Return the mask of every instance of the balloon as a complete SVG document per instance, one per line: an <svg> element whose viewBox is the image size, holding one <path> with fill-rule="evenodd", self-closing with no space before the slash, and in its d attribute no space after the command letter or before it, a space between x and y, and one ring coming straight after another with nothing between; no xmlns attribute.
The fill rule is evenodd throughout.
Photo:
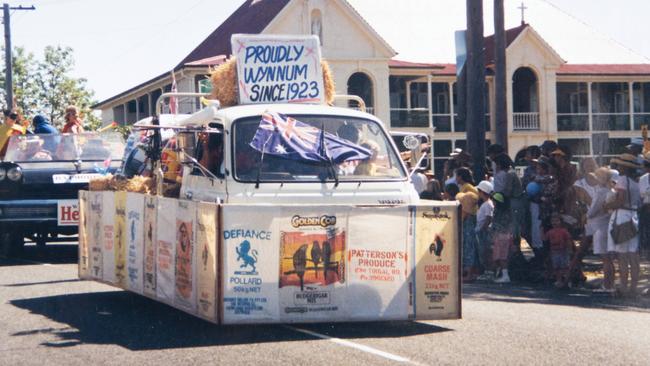
<svg viewBox="0 0 650 366"><path fill-rule="evenodd" d="M526 192L529 198L533 198L537 196L541 193L542 187L539 183L535 182L530 182L527 186L526 188Z"/></svg>

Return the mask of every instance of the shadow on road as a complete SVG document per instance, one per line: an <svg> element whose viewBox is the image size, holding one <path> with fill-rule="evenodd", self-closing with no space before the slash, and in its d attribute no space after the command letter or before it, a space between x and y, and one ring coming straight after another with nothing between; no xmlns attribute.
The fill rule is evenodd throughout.
<svg viewBox="0 0 650 366"><path fill-rule="evenodd" d="M49 318L67 326L62 328L28 329L12 334L12 336L22 336L38 333L48 333L57 337L58 341L43 344L53 347L67 347L83 343L104 344L116 344L131 350L146 350L275 342L308 340L319 338L298 332L282 325L252 325L218 326L194 317L150 299L123 291L64 295L11 301L12 305ZM300 325L301 328L339 338L377 338L413 336L448 331L449 329L422 323L404 322L349 323L341 324L332 323Z"/></svg>
<svg viewBox="0 0 650 366"><path fill-rule="evenodd" d="M27 244L24 248L23 252L19 257L0 258L0 266L11 266L30 265L35 263L33 262L55 264L73 264L78 262L78 247L76 243L59 243L46 245L45 248L40 249L34 244Z"/></svg>
<svg viewBox="0 0 650 366"><path fill-rule="evenodd" d="M463 292L463 300L467 299L483 301L499 301L513 303L535 303L549 305L575 306L589 308L598 308L614 310L633 311L650 312L650 298L640 296L635 299L614 297L610 295L597 294L587 289L557 290L543 285L534 285L518 284L504 285L479 283L464 285Z"/></svg>

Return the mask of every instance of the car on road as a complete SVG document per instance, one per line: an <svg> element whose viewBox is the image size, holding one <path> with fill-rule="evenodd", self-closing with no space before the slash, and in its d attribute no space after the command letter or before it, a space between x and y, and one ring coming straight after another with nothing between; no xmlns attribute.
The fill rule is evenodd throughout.
<svg viewBox="0 0 650 366"><path fill-rule="evenodd" d="M0 163L0 251L7 256L20 254L27 238L42 247L48 242L60 240L59 235L75 235L78 229L78 190L87 189L90 179L113 172L119 168L124 150L124 140L118 132L100 133L91 132L80 134L37 134L14 136L10 138L6 155Z"/></svg>

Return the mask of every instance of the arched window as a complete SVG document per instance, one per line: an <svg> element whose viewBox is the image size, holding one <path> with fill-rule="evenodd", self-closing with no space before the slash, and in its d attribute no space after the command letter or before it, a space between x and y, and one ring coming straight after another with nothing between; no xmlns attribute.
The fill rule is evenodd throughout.
<svg viewBox="0 0 650 366"><path fill-rule="evenodd" d="M318 9L314 9L311 13L311 34L314 35L318 36L320 41L320 44L323 45L323 32L322 15L320 10Z"/></svg>
<svg viewBox="0 0 650 366"><path fill-rule="evenodd" d="M538 87L537 78L533 70L527 67L519 67L513 75L513 85L512 89L513 95L513 113L539 112L538 99Z"/></svg>
<svg viewBox="0 0 650 366"><path fill-rule="evenodd" d="M356 95L362 98L366 104L369 112L372 113L372 109L374 105L373 96L373 85L371 80L368 75L362 72L356 72L349 77L347 84L347 92L352 95ZM351 105L355 104L352 101Z"/></svg>

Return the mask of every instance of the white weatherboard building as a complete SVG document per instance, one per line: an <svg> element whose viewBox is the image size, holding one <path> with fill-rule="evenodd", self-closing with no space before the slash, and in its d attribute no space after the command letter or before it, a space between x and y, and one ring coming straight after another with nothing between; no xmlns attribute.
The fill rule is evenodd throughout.
<svg viewBox="0 0 650 366"><path fill-rule="evenodd" d="M210 87L207 78L210 68L223 63L231 53L230 36L235 33L290 34L316 34L321 38L323 58L328 61L333 72L338 94L356 94L365 99L370 111L395 130L407 130L427 133L433 136L435 160L438 169L454 147L465 147L465 125L456 120L456 72L454 64L415 59L411 56L405 61L367 19L374 19L392 38L398 26L408 39L409 27L422 26L404 21L394 23L391 29L377 17L389 18L394 15L390 10L368 12L369 18L364 17L351 3L368 10L368 2L362 0L247 0L209 36L174 68L179 92L201 92ZM570 64L530 25L523 23L506 31L508 128L509 150L514 153L525 146L553 139L570 146L576 156L602 155L609 156L616 154L635 137L640 137L641 125L650 123L650 64ZM123 124L130 124L154 113L154 103L162 93L171 90L171 73L167 72L99 103L95 107L101 110L104 122L116 121ZM490 36L485 38L487 138L494 141L494 39ZM432 38L431 42L402 45L405 54L412 55L416 47L435 47L439 39ZM198 107L195 100L180 101L180 112L191 112ZM387 9L411 2L381 1ZM609 143L602 146L594 143L594 138L608 138ZM444 47L453 42L453 38L444 39Z"/></svg>

